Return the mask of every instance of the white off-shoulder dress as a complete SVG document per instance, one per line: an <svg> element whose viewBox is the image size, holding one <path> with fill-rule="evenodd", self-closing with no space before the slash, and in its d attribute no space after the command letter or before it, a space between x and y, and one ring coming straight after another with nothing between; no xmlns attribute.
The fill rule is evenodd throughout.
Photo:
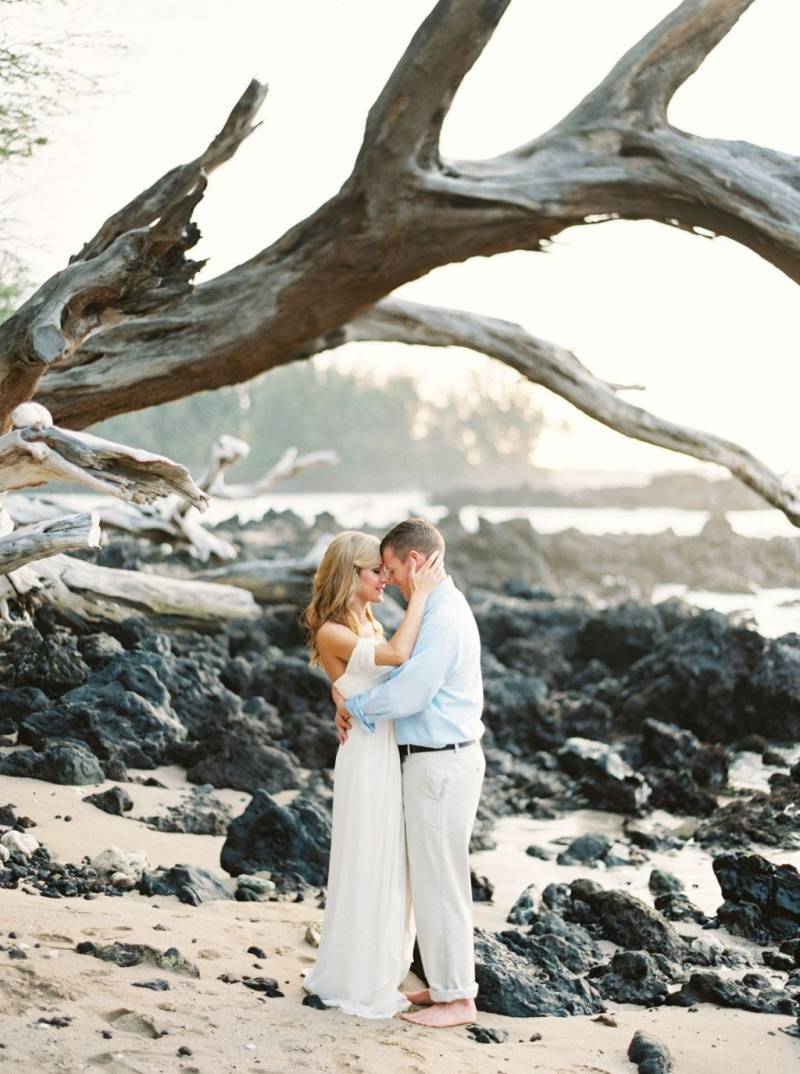
<svg viewBox="0 0 800 1074"><path fill-rule="evenodd" d="M354 722L346 743L339 747L335 765L331 850L325 912L317 961L305 980L306 991L318 994L325 1004L365 1018L388 1018L410 1006L398 989L409 971L413 948L413 933L403 817L401 769L393 721L379 721L373 735ZM359 638L343 675L334 683L346 699L380 684L392 669L375 665L375 648L381 638Z"/></svg>

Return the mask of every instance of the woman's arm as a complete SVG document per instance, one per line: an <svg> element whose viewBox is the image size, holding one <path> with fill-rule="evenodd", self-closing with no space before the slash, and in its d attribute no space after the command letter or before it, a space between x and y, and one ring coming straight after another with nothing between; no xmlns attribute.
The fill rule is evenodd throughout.
<svg viewBox="0 0 800 1074"><path fill-rule="evenodd" d="M409 572L409 580L412 590L403 620L391 639L377 645L375 649L375 664L381 666L400 666L411 657L421 627L425 606L429 595L445 577L440 551L435 551L426 561L422 567L415 569L413 560Z"/></svg>

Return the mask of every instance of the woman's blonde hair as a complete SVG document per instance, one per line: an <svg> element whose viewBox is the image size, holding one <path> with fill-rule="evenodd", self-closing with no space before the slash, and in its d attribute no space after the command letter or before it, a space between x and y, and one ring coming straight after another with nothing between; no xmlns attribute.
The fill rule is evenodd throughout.
<svg viewBox="0 0 800 1074"><path fill-rule="evenodd" d="M310 661L312 666L320 664L317 634L324 623L331 622L345 625L358 635L360 625L351 604L359 589L359 571L380 562L380 545L377 537L353 530L340 533L331 542L325 552L313 580L312 597L303 615L303 620L309 636ZM377 635L382 636L383 632L368 604L365 610L366 618Z"/></svg>

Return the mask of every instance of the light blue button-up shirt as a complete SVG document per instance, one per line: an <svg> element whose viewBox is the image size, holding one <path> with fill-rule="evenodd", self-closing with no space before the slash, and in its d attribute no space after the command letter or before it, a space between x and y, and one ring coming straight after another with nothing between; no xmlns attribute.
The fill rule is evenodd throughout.
<svg viewBox="0 0 800 1074"><path fill-rule="evenodd" d="M375 732L375 720L395 719L397 743L436 747L479 739L484 731L481 715L483 704L483 692L480 662L480 640L475 619L465 598L448 575L433 591L427 601L419 634L411 658L377 686L346 701L346 708L368 732Z"/></svg>

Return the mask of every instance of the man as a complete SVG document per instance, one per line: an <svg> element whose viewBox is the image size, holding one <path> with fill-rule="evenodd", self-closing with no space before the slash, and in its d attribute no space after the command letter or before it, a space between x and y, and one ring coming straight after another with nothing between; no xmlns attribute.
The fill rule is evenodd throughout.
<svg viewBox="0 0 800 1074"><path fill-rule="evenodd" d="M413 1004L428 1008L401 1016L409 1021L426 1026L445 1027L472 1022L476 1016L472 905L469 860L469 845L486 764L479 741L484 729L481 719L483 700L478 629L468 603L448 575L429 596L420 632L411 658L379 686L345 701L337 696L337 728L345 734L353 716L368 732L374 732L376 720L396 719L396 734L402 762L404 808L411 888L419 947L430 988L407 995ZM380 545L389 585L396 585L407 600L410 595L409 574L438 549L444 555L444 541L438 530L423 519L409 519L390 530Z"/></svg>

